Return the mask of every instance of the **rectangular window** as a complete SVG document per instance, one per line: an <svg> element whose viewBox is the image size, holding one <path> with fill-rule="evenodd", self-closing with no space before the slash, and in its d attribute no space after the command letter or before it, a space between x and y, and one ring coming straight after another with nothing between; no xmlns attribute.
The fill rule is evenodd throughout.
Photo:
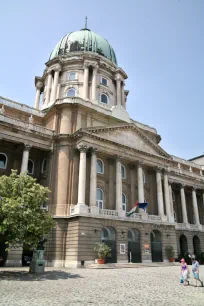
<svg viewBox="0 0 204 306"><path fill-rule="evenodd" d="M102 77L101 78L101 84L105 86L108 86L108 80L106 78Z"/></svg>
<svg viewBox="0 0 204 306"><path fill-rule="evenodd" d="M68 76L68 78L71 82L72 81L77 79L77 75L76 72L70 72Z"/></svg>

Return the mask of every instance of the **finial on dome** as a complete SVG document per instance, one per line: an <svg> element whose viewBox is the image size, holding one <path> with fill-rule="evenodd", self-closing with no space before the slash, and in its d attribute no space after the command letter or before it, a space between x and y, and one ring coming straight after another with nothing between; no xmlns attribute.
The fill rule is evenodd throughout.
<svg viewBox="0 0 204 306"><path fill-rule="evenodd" d="M87 15L85 18L85 29L87 29Z"/></svg>

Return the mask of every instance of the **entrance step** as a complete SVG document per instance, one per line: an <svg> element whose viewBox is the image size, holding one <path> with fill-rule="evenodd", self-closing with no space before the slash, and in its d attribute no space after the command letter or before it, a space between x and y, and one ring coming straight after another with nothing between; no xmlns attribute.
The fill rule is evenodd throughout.
<svg viewBox="0 0 204 306"><path fill-rule="evenodd" d="M169 263L171 262L155 262L153 263L124 263L106 264L91 264L86 266L86 268L95 269L113 269L130 268L136 268L153 267L161 267L174 266L178 266L181 264L177 262Z"/></svg>

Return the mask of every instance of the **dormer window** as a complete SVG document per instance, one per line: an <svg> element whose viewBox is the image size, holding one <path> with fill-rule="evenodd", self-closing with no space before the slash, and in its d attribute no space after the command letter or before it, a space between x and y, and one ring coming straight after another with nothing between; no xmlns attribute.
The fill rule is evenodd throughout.
<svg viewBox="0 0 204 306"><path fill-rule="evenodd" d="M71 81L78 79L77 78L77 73L75 72L70 72L68 75L68 80Z"/></svg>
<svg viewBox="0 0 204 306"><path fill-rule="evenodd" d="M101 94L101 102L105 104L108 104L108 96L105 94Z"/></svg>
<svg viewBox="0 0 204 306"><path fill-rule="evenodd" d="M101 78L101 84L105 86L108 86L108 80L106 78L102 77Z"/></svg>
<svg viewBox="0 0 204 306"><path fill-rule="evenodd" d="M76 96L76 92L75 88L70 88L67 92L67 97L75 97Z"/></svg>

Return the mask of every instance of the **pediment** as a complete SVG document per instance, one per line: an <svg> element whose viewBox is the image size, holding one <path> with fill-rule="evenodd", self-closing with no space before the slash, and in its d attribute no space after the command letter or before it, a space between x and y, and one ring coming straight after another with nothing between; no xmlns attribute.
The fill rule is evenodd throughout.
<svg viewBox="0 0 204 306"><path fill-rule="evenodd" d="M163 150L160 146L156 144L136 126L133 124L129 124L120 126L113 127L115 126L102 127L92 128L88 128L89 133L98 135L99 137L118 144L126 146L130 148L136 149L150 154L163 156L169 158L171 157L168 153Z"/></svg>

